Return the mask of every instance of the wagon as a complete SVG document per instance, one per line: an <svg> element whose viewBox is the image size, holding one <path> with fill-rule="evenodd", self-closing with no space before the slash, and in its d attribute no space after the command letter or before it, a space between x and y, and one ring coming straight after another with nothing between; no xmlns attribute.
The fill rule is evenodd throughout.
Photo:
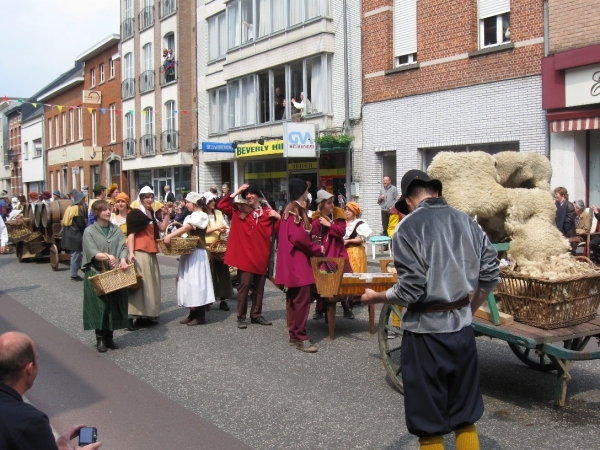
<svg viewBox="0 0 600 450"><path fill-rule="evenodd" d="M554 398L554 407L563 407L566 401L567 385L571 378L570 371L576 361L592 360L600 358L600 350L589 351L585 348L593 337L600 338L600 315L584 323L552 329L543 329L516 322L502 325L494 294L490 294L487 300L491 321L474 316L472 324L476 336L486 336L506 341L513 352L521 361L533 369L545 372L556 371ZM384 305L379 318L378 338L380 353L384 367L393 385L402 393L404 392L400 362L402 332L399 326L394 326L392 322L393 312L402 318L403 307L398 305ZM498 251L508 250L508 243L494 244ZM397 339L388 339L388 332L397 333ZM388 262L382 261L382 267Z"/></svg>

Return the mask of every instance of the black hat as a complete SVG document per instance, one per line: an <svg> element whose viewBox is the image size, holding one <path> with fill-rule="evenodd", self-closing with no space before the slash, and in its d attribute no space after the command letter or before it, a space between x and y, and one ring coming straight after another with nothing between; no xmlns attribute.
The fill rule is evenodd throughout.
<svg viewBox="0 0 600 450"><path fill-rule="evenodd" d="M297 200L306 192L307 188L307 182L299 178L292 178L289 183L289 200L292 201Z"/></svg>
<svg viewBox="0 0 600 450"><path fill-rule="evenodd" d="M260 197L264 197L264 196L260 189L258 185L252 182L250 182L248 188L241 193L241 198L245 199L248 193L254 193Z"/></svg>
<svg viewBox="0 0 600 450"><path fill-rule="evenodd" d="M424 172L420 170L414 169L405 173L401 181L401 187L402 195L395 205L396 209L403 214L409 214L408 207L406 201L406 197L413 182L419 180L428 183L437 191L440 196L442 195L442 183L438 180L432 179Z"/></svg>

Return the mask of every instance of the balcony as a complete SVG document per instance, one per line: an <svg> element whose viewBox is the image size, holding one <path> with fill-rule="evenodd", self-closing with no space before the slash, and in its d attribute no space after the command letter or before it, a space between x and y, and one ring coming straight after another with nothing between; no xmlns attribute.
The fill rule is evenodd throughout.
<svg viewBox="0 0 600 450"><path fill-rule="evenodd" d="M135 96L135 79L133 78L127 78L129 79L125 79L122 83L122 99L124 100Z"/></svg>
<svg viewBox="0 0 600 450"><path fill-rule="evenodd" d="M143 9L142 9L138 16L139 30L141 31L153 25L154 21L153 10L153 6L149 6Z"/></svg>
<svg viewBox="0 0 600 450"><path fill-rule="evenodd" d="M147 70L140 75L139 80L140 90L140 94L154 89L155 85L154 78L154 70Z"/></svg>
<svg viewBox="0 0 600 450"><path fill-rule="evenodd" d="M165 65L161 66L160 71L160 85L163 86L173 83L177 81L177 73L176 64L173 60L173 66L165 71Z"/></svg>
<svg viewBox="0 0 600 450"><path fill-rule="evenodd" d="M178 143L179 138L177 130L166 130L161 135L161 153L165 153L177 151L179 147L179 141Z"/></svg>
<svg viewBox="0 0 600 450"><path fill-rule="evenodd" d="M121 27L121 40L125 40L133 36L134 32L134 19L132 18L127 18L122 22Z"/></svg>
<svg viewBox="0 0 600 450"><path fill-rule="evenodd" d="M152 134L146 134L140 138L140 142L141 154L142 157L147 156L151 156L155 155L155 136Z"/></svg>
<svg viewBox="0 0 600 450"><path fill-rule="evenodd" d="M135 146L136 142L135 139L131 138L127 138L123 140L123 157L124 159L128 159L135 158L136 156Z"/></svg>
<svg viewBox="0 0 600 450"><path fill-rule="evenodd" d="M160 19L162 19L176 12L176 0L164 0L161 2L159 2Z"/></svg>

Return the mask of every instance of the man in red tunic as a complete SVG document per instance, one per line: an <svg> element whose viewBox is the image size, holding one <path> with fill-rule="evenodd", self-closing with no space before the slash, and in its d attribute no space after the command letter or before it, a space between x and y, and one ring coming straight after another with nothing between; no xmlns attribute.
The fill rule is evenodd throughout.
<svg viewBox="0 0 600 450"><path fill-rule="evenodd" d="M219 202L217 207L230 219L231 225L227 250L223 263L238 268L238 292L237 327L241 329L247 328L246 320L247 308L247 298L251 285L254 284L250 316L252 324L269 325L273 324L262 316L262 303L269 262L271 238L273 233L278 233L281 216L274 210L263 204L263 196L257 185L251 183L243 185L231 195L223 197ZM234 203L234 198L240 194L244 201Z"/></svg>

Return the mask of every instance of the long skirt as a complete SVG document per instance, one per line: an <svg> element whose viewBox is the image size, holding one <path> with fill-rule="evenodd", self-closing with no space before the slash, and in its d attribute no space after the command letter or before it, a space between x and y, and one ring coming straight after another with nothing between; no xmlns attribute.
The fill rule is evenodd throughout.
<svg viewBox="0 0 600 450"><path fill-rule="evenodd" d="M234 294L230 275L229 266L225 265L222 261L213 260L210 262L211 268L211 272L215 298L233 298Z"/></svg>
<svg viewBox="0 0 600 450"><path fill-rule="evenodd" d="M352 273L364 273L368 272L367 260L367 256L363 244L358 246L353 246L347 247L347 251L349 258L350 264L352 268Z"/></svg>
<svg viewBox="0 0 600 450"><path fill-rule="evenodd" d="M196 307L214 303L215 299L207 252L203 249L197 249L189 255L181 255L179 265L177 283L177 297L179 306L188 307Z"/></svg>
<svg viewBox="0 0 600 450"><path fill-rule="evenodd" d="M161 297L161 276L156 254L139 251L135 251L135 266L136 272L142 276L142 288L135 292L129 294L129 305L128 312L130 316L150 318L158 318L160 313Z"/></svg>
<svg viewBox="0 0 600 450"><path fill-rule="evenodd" d="M128 289L123 289L101 296L97 296L88 278L98 274L89 268L84 275L83 288L84 292L83 307L83 324L84 330L98 329L105 330L116 330L128 327L128 317L127 313L128 295Z"/></svg>

